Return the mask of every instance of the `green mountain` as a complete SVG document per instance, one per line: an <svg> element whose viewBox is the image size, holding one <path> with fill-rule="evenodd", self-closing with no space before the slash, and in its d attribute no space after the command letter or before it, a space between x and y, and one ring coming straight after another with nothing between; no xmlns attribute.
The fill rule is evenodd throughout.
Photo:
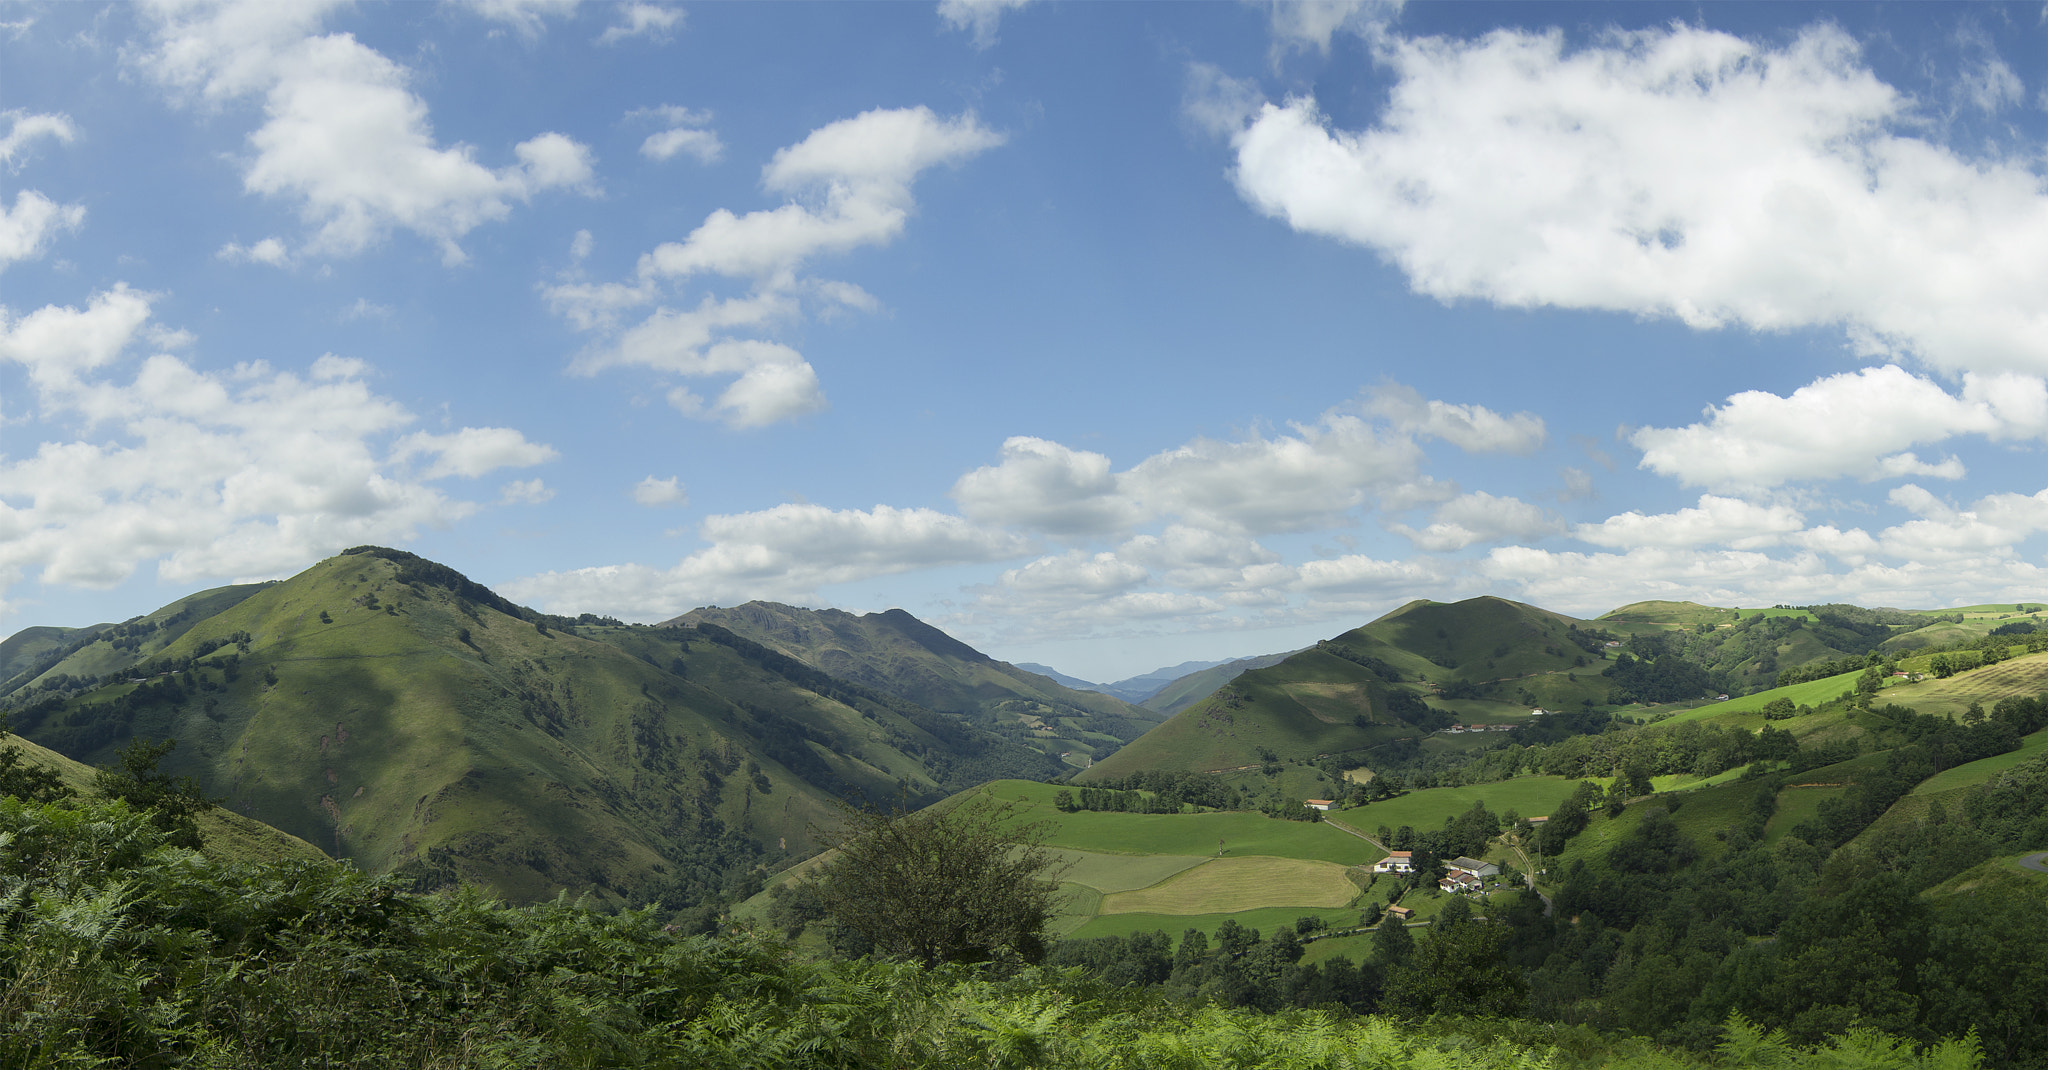
<svg viewBox="0 0 2048 1070"><path fill-rule="evenodd" d="M36 692L60 694L75 689L76 679L113 673L137 664L169 646L201 620L225 610L262 589L266 584L244 584L212 589L182 598L152 613L117 624L100 624L82 628L32 627L23 629L0 644L0 694L20 700Z"/></svg>
<svg viewBox="0 0 2048 1070"><path fill-rule="evenodd" d="M325 858L320 849L301 839L227 809L216 807L199 814L195 819L204 844L203 854L223 861L254 863ZM79 797L91 797L94 787L95 769L14 734L0 734L0 752L16 751L22 767L51 770Z"/></svg>
<svg viewBox="0 0 2048 1070"><path fill-rule="evenodd" d="M1237 659L1191 672L1165 683L1139 704L1145 708L1170 716L1201 700L1246 671L1276 664L1291 656L1292 652Z"/></svg>
<svg viewBox="0 0 2048 1070"><path fill-rule="evenodd" d="M1145 769L1230 771L1272 762L1338 756L1366 765L1373 751L1403 741L1417 745L1435 729L1461 721L1523 716L1535 705L1580 708L1585 702L1613 702L1614 683L1599 675L1602 643L1572 618L1504 599L1484 597L1456 603L1412 602L1368 624L1262 667L1244 672L1077 778L1090 781L1123 777Z"/></svg>
<svg viewBox="0 0 2048 1070"><path fill-rule="evenodd" d="M375 872L401 872L431 886L468 878L518 902L589 891L603 903L690 902L815 850L814 824L831 821L840 797L931 799L998 776L1046 777L1062 769L1054 743L1009 713L1026 703L1022 687L1002 688L1006 669L900 612L880 615L876 656L904 663L900 670L862 673L856 659L832 663L858 680L829 673L713 624L649 627L544 616L514 605L451 569L401 552L366 546L325 561L284 582L196 595L147 618L43 648L40 671L5 694L17 733L83 762L104 764L134 736L180 740L165 769L196 778L235 812L267 823ZM1050 718L1120 724L1121 704L1072 702L1047 684L1030 700ZM932 660L908 657L913 647L975 670L951 679L922 679ZM872 685L902 676L943 709ZM1097 732L1105 749L1122 740Z"/></svg>
<svg viewBox="0 0 2048 1070"><path fill-rule="evenodd" d="M1108 695L1064 687L1041 675L992 659L899 609L857 616L839 610L812 610L756 600L736 608L699 608L664 625L723 628L841 680L904 698L929 709L1028 742L1049 755L1066 755L1066 764L1079 768L1149 731L1163 716Z"/></svg>

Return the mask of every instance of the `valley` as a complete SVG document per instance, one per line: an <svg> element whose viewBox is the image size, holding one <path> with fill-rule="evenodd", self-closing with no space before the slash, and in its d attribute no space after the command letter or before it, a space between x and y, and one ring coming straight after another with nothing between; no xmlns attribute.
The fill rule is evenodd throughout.
<svg viewBox="0 0 2048 1070"><path fill-rule="evenodd" d="M177 739L162 765L223 802L202 820L207 853L226 862L340 857L417 893L469 885L518 904L572 894L605 911L651 904L682 931L779 930L806 954L832 954L829 936L796 908L846 805L949 806L974 795L1005 803L1058 864L1052 962L1098 970L1137 961L1160 990L1246 1006L1311 998L1473 1014L1497 1006L1681 1043L1736 1011L1813 1044L1840 1027L1839 1013L1796 1014L1727 985L1745 969L1782 988L1799 968L1813 987L1849 981L1798 956L1839 954L1809 927L1849 896L1906 895L1893 906L1941 930L1990 902L2025 927L2037 874L2017 861L2048 845L2048 632L2033 631L2039 608L1988 606L1923 614L1834 606L1756 611L1644 602L1586 621L1499 599L1410 604L1303 651L1200 667L1133 703L993 659L900 611L863 615L766 603L696 610L655 626L538 614L412 554L364 546L285 581L205 591L116 626L28 629L0 645L11 746L79 792L134 739ZM1387 927L1476 981L1466 996L1423 995ZM1954 1024L1916 989L1884 1028L1952 1036ZM1450 864L1498 868L1458 891ZM1482 923L1484 954L1444 941ZM1863 1008L1862 997L1828 988L1822 1008ZM2024 1028L2004 1041L2007 1059L2040 1043ZM1946 963L1950 944L1913 951Z"/></svg>

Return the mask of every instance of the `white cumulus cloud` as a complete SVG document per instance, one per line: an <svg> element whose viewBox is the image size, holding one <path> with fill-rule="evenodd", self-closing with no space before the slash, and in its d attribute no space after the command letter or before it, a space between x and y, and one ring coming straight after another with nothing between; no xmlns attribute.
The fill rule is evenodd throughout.
<svg viewBox="0 0 2048 1070"><path fill-rule="evenodd" d="M528 467L554 460L559 455L552 447L531 442L516 430L508 428L465 428L452 433L440 434L420 432L407 436L397 444L393 459L404 461L421 456L432 457L423 478L436 479L452 476L474 478L505 467Z"/></svg>
<svg viewBox="0 0 2048 1070"><path fill-rule="evenodd" d="M0 271L14 262L39 257L50 239L59 231L79 228L83 223L86 208L78 204L61 205L36 190L17 191L11 208L0 198ZM0 135L0 166L11 170L18 166L15 160L40 138L68 143L76 138L76 128L67 116L11 110L0 113L9 126L5 135Z"/></svg>
<svg viewBox="0 0 2048 1070"><path fill-rule="evenodd" d="M619 20L600 34L595 43L606 46L635 38L646 38L658 42L666 42L673 31L682 25L685 15L681 8L636 0L612 8L619 13Z"/></svg>
<svg viewBox="0 0 2048 1070"><path fill-rule="evenodd" d="M789 198L777 208L740 214L718 209L681 241L662 242L640 258L634 279L616 283L565 282L545 291L550 305L580 329L599 332L592 345L573 361L571 370L588 375L613 366L637 366L688 377L731 378L717 399L707 399L685 385L669 390L670 405L688 415L721 419L736 427L762 426L821 410L828 404L815 370L795 348L758 337L774 324L799 320L807 303L825 302L828 307L873 308L873 298L855 286L800 275L813 258L886 244L902 231L915 206L910 187L919 174L933 167L961 162L1003 142L970 114L946 119L923 107L873 110L820 127L800 142L779 150L763 169L763 188ZM721 296L699 290L695 302L675 308L663 299L722 278L746 284L745 294ZM628 311L656 304L638 323L621 329L618 324ZM695 120L696 114L668 107L653 110L669 121Z"/></svg>
<svg viewBox="0 0 2048 1070"><path fill-rule="evenodd" d="M1563 523L1539 507L1512 497L1497 496L1483 492L1471 492L1449 500L1435 508L1428 525L1420 529L1394 524L1392 529L1406 536L1420 549L1431 552L1454 552L1476 544L1514 539L1533 539L1563 530Z"/></svg>
<svg viewBox="0 0 2048 1070"><path fill-rule="evenodd" d="M1500 29L1475 39L1385 37L1377 48L1397 79L1384 108L1367 130L1337 130L1309 96L1264 105L1234 134L1236 184L1247 201L1291 227L1373 248L1405 272L1415 290L1445 300L1476 298L1511 307L1552 306L1674 318L1701 330L1735 324L1763 330L1836 325L1862 352L1908 354L1950 370L2048 372L2048 307L2038 298L2048 277L2048 193L2028 160L1968 157L1926 139L1907 97L1874 75L1847 34L1823 22L1782 43L1762 43L1682 24L1638 32L1607 32L1583 47L1568 47L1563 33ZM1985 92L2007 99L1994 72Z"/></svg>
<svg viewBox="0 0 2048 1070"><path fill-rule="evenodd" d="M1786 396L1751 390L1730 397L1724 405L1708 409L1704 421L1681 428L1642 428L1629 437L1643 453L1641 466L1686 484L1718 488L1765 488L1789 482L1847 477L1867 480L1918 475L1957 478L1964 474L1959 461L1925 461L1909 447L1932 445L1966 433L2001 439L2038 438L2048 433L2048 384L2038 377L2008 373L1992 375L1964 374L1961 394L1952 394L1931 380L1889 365L1825 377Z"/></svg>
<svg viewBox="0 0 2048 1070"><path fill-rule="evenodd" d="M1365 403L1366 412L1386 420L1398 430L1450 442L1470 453L1531 454L1545 443L1548 434L1541 418L1524 411L1505 416L1479 405L1464 405L1424 398L1412 388L1390 383L1372 391Z"/></svg>
<svg viewBox="0 0 2048 1070"><path fill-rule="evenodd" d="M679 477L673 476L663 479L650 475L635 485L630 494L634 501L645 506L687 505L688 497L686 489L681 483Z"/></svg>
<svg viewBox="0 0 2048 1070"><path fill-rule="evenodd" d="M317 33L329 5L240 0L226 3L159 4L150 9L157 21L157 47L140 61L147 72L175 92L218 104L248 96L262 97L266 121L248 137L252 153L242 171L246 191L296 202L301 216L315 230L309 246L317 253L356 254L394 229L409 230L436 243L449 264L466 259L458 240L481 224L508 216L514 205L548 189L594 190L594 168L588 148L557 133L545 133L512 147L515 162L494 169L479 162L471 145L439 146L424 101L409 89L410 72L348 34ZM533 4L483 4L511 15L533 14Z"/></svg>
<svg viewBox="0 0 2048 1070"><path fill-rule="evenodd" d="M822 587L917 569L999 561L1020 556L1030 547L1022 538L929 509L903 509L879 505L870 510L835 510L811 504L785 504L768 510L708 517L699 532L709 546L668 569L629 564L544 573L504 585L509 594L560 612L592 607L645 619L664 617L702 605L762 598L789 600L816 599Z"/></svg>
<svg viewBox="0 0 2048 1070"><path fill-rule="evenodd" d="M278 267L289 266L289 253L287 247L281 240L274 237L266 237L249 246L233 242L226 243L215 253L218 259L236 263L257 263Z"/></svg>
<svg viewBox="0 0 2048 1070"><path fill-rule="evenodd" d="M546 20L550 18L566 18L574 14L578 0L460 0L460 5L487 20L507 25L529 40L538 38L544 32Z"/></svg>
<svg viewBox="0 0 2048 1070"><path fill-rule="evenodd" d="M420 528L450 525L478 508L433 485L439 475L533 463L554 453L507 428L476 428L448 436L396 437L415 417L397 402L369 391L362 361L324 355L302 374L251 361L224 373L204 370L164 352L135 356L147 341L186 341L186 336L148 323L153 295L120 287L94 295L84 308L49 306L21 315L0 311L0 361L24 366L39 402L35 420L11 423L10 442L38 444L0 458L0 576L17 579L33 572L45 583L103 586L120 582L147 564L169 581L275 575L352 544L409 540ZM423 452L435 457L430 473L413 474L402 457ZM509 493L531 498L545 489L536 481Z"/></svg>
<svg viewBox="0 0 2048 1070"><path fill-rule="evenodd" d="M975 49L986 50L996 43L999 24L1004 13L1024 7L1031 0L939 0L937 11L942 21L951 29L970 33Z"/></svg>
<svg viewBox="0 0 2048 1070"><path fill-rule="evenodd" d="M1735 498L1702 494L1697 506L1670 513L1650 515L1635 511L1615 515L1598 524L1582 524L1574 529L1573 536L1589 544L1618 548L1651 547L1684 548L1719 545L1745 550L1773 545L1804 530L1805 520L1799 511L1787 505L1762 505Z"/></svg>
<svg viewBox="0 0 2048 1070"><path fill-rule="evenodd" d="M1119 480L1110 470L1110 460L1102 454L1072 449L1055 442L1029 436L1013 436L1003 443L1000 463L967 473L957 481L951 493L965 515L986 523L1015 524L1056 535L1099 534L1121 530L1142 518L1142 510L1122 491Z"/></svg>

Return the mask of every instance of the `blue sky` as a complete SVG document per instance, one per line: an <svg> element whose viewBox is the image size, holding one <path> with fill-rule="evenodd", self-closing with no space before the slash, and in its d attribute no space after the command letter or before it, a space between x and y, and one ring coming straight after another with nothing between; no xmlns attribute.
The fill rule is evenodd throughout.
<svg viewBox="0 0 2048 1070"><path fill-rule="evenodd" d="M2041 8L1991 5L663 4L485 1L443 4L11 4L0 12L0 629L124 619L206 585L282 576L358 542L408 547L545 610L649 621L755 598L866 611L901 606L999 657L1109 680L1177 662L1293 649L1412 600L1496 594L1586 616L1649 597L1738 605L1840 601L1918 607L2048 598L2048 477L2039 461L2048 429L2048 31Z"/></svg>

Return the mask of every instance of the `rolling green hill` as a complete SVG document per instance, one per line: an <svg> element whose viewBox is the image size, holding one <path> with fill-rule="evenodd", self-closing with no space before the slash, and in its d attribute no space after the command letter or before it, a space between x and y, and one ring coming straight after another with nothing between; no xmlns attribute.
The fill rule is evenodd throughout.
<svg viewBox="0 0 2048 1070"><path fill-rule="evenodd" d="M1145 708L1169 717L1208 696L1246 671L1270 666L1291 657L1291 652L1235 660L1177 678L1139 704Z"/></svg>
<svg viewBox="0 0 2048 1070"><path fill-rule="evenodd" d="M128 668L165 649L199 621L224 611L263 588L264 584L245 584L212 589L182 598L154 612L117 624L101 624L83 628L30 627L0 643L0 696L23 696L37 691L60 693L72 688L68 677L97 676Z"/></svg>
<svg viewBox="0 0 2048 1070"><path fill-rule="evenodd" d="M1571 707L1610 699L1612 688L1596 667L1598 643L1578 634L1573 618L1488 596L1457 603L1412 602L1372 622L1262 668L1247 671L1077 778L1090 781L1126 776L1143 769L1222 771L1257 766L1270 754L1280 761L1336 754L1356 765L1370 765L1373 750L1400 741L1419 742L1437 727L1461 721L1508 723L1527 719L1533 706Z"/></svg>
<svg viewBox="0 0 2048 1070"><path fill-rule="evenodd" d="M518 902L589 891L606 903L697 901L760 867L777 868L814 850L813 824L832 821L839 797L932 799L998 776L1049 776L1062 768L1052 744L1015 719L1009 732L818 670L714 626L652 628L545 617L513 605L450 569L400 552L364 547L325 561L284 582L194 596L143 619L167 621L146 634L103 632L46 667L38 679L68 681L62 689L19 686L10 698L17 732L86 763L104 763L133 736L180 740L165 769L194 777L233 808L376 872L403 872L430 886L468 878ZM896 633L939 647L942 635L901 614L889 621ZM991 710L1017 698L991 694Z"/></svg>
<svg viewBox="0 0 2048 1070"><path fill-rule="evenodd" d="M299 838L226 809L216 807L199 814L195 819L203 842L203 854L228 862L265 862L326 857L319 848ZM12 749L20 752L22 765L54 771L66 786L81 797L93 795L95 769L21 737L9 734L0 737L0 753Z"/></svg>

